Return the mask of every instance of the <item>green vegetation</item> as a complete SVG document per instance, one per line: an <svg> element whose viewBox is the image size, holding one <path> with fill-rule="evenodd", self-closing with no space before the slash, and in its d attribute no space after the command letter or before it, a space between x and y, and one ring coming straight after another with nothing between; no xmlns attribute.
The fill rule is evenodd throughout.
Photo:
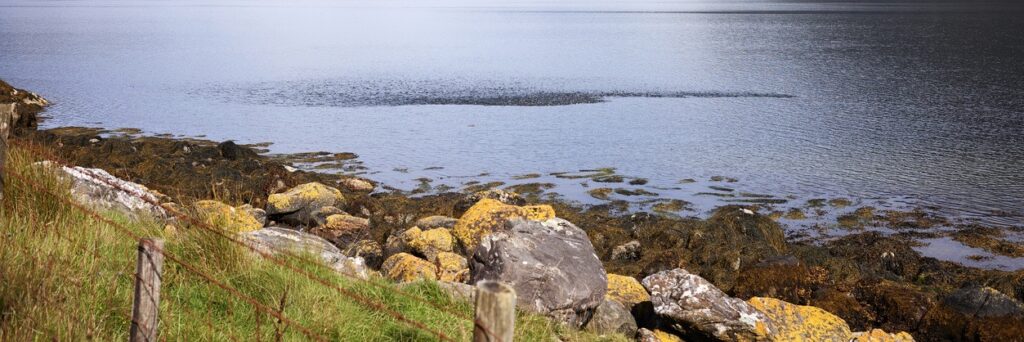
<svg viewBox="0 0 1024 342"><path fill-rule="evenodd" d="M40 166L33 166L23 152L13 148L9 159L4 198L0 208L0 340L125 340L129 326L137 241L117 225L138 236L163 237L170 256L297 322L316 335L331 340L358 341L405 341L436 340L435 336L402 323L382 310L365 307L336 290L264 259L231 242L196 227L183 226L165 230L162 222L134 221L112 211L99 214L117 224L108 224L79 210L66 202L70 197L68 185ZM310 337L208 281L174 261L165 260L161 304L161 337L170 340L198 341L217 340L306 340ZM435 283L416 283L401 290L434 305L399 294L391 284L378 278L365 282L344 278L326 268L292 259L288 264L305 270L325 280L457 340L468 340L472 333L472 323L463 317L472 317L472 304L452 298ZM598 337L560 327L541 317L521 313L517 322L517 341L563 340L594 340Z"/></svg>

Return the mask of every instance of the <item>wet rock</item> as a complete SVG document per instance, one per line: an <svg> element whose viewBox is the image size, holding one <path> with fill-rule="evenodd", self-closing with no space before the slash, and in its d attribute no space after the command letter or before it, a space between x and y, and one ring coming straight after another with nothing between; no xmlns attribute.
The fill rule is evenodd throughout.
<svg viewBox="0 0 1024 342"><path fill-rule="evenodd" d="M606 295L607 298L618 302L622 304L628 309L642 302L646 302L651 300L650 296L647 291L639 281L632 277L607 273L608 289Z"/></svg>
<svg viewBox="0 0 1024 342"><path fill-rule="evenodd" d="M853 336L846 322L839 317L819 308L811 306L802 306L771 298L755 297L748 300L749 304L759 311L765 314L773 324L776 330L772 335L772 339L778 341L823 341L846 342Z"/></svg>
<svg viewBox="0 0 1024 342"><path fill-rule="evenodd" d="M264 226L261 222L243 207L235 208L218 201L208 200L195 202L194 206L197 212L206 224L233 232L246 232L258 230Z"/></svg>
<svg viewBox="0 0 1024 342"><path fill-rule="evenodd" d="M119 211L133 217L143 216L158 218L163 218L167 216L166 212L159 204L162 195L149 189L145 186L118 178L101 169L90 168L58 166L49 162L43 162L39 164L53 167L60 177L70 180L71 184L70 194L78 202L98 209Z"/></svg>
<svg viewBox="0 0 1024 342"><path fill-rule="evenodd" d="M236 160L242 158L252 158L256 156L256 154L253 150L241 147L232 141L228 140L217 145L217 147L221 155L224 159L231 160Z"/></svg>
<svg viewBox="0 0 1024 342"><path fill-rule="evenodd" d="M351 257L358 257L363 258L368 266L373 269L380 269L384 259L383 249L377 241L369 240L361 240L347 246L344 251L344 255Z"/></svg>
<svg viewBox="0 0 1024 342"><path fill-rule="evenodd" d="M362 279L369 279L369 272L363 259L358 257L347 257L335 246L328 241L314 235L297 231L292 229L277 227L268 227L262 229L246 232L241 235L251 246L265 253L274 254L282 252L287 252L293 254L299 254L310 253L319 255L322 261L337 272Z"/></svg>
<svg viewBox="0 0 1024 342"><path fill-rule="evenodd" d="M893 334L885 332L884 330L878 329L874 329L864 332L857 332L853 333L853 337L849 342L914 342L915 340L911 335L905 332L901 332Z"/></svg>
<svg viewBox="0 0 1024 342"><path fill-rule="evenodd" d="M364 218L357 217L345 214L336 214L327 217L324 224L311 229L309 232L326 239L340 246L345 246L352 242L368 237L369 233L369 220Z"/></svg>
<svg viewBox="0 0 1024 342"><path fill-rule="evenodd" d="M638 328L635 320L628 309L618 302L613 300L605 299L602 304L598 306L589 322L586 325L585 330L600 334L612 334L617 333L629 336L636 334Z"/></svg>
<svg viewBox="0 0 1024 342"><path fill-rule="evenodd" d="M642 283L651 295L654 311L660 316L672 320L672 328L684 333L707 337L725 341L759 341L768 340L773 333L777 331L767 316L757 310L749 304L739 299L730 297L706 280L683 269L676 269L657 273L644 278Z"/></svg>
<svg viewBox="0 0 1024 342"><path fill-rule="evenodd" d="M571 326L580 327L588 321L593 312L603 301L607 288L607 279L603 268L585 232L565 220L554 218L542 222L517 219L510 222L507 229L487 236L482 240L470 261L472 283L487 280L501 281L512 285L517 293L517 299L519 307L535 312L548 315Z"/></svg>
<svg viewBox="0 0 1024 342"><path fill-rule="evenodd" d="M268 196L266 212L276 221L297 225L315 226L317 223L313 214L324 207L342 207L345 203L345 199L339 190L319 183L313 182L297 186L283 193Z"/></svg>
<svg viewBox="0 0 1024 342"><path fill-rule="evenodd" d="M617 175L609 175L607 176L601 176L592 178L593 182L610 183L620 183L624 181L624 177Z"/></svg>
<svg viewBox="0 0 1024 342"><path fill-rule="evenodd" d="M937 308L930 310L919 332L926 336L922 339L937 340L974 341L1012 341L1019 340L1024 334L1024 305L1010 297L992 288L987 287L969 286L957 290L945 297Z"/></svg>
<svg viewBox="0 0 1024 342"><path fill-rule="evenodd" d="M658 329L650 330L645 328L641 328L637 333L637 342L684 342L681 338L675 335Z"/></svg>
<svg viewBox="0 0 1024 342"><path fill-rule="evenodd" d="M449 252L439 252L433 259L438 271L438 280L445 282L454 282L463 283L469 280L468 260L460 255Z"/></svg>
<svg viewBox="0 0 1024 342"><path fill-rule="evenodd" d="M338 181L339 186L349 191L354 192L372 192L374 189L374 184L366 180L357 178L345 178Z"/></svg>
<svg viewBox="0 0 1024 342"><path fill-rule="evenodd" d="M629 242L615 247L612 251L611 260L636 260L640 259L641 247L640 242L636 240L633 240Z"/></svg>
<svg viewBox="0 0 1024 342"><path fill-rule="evenodd" d="M966 287L958 290L949 295L943 300L943 304L952 309L960 313L967 315L974 315L982 317L1019 316L1024 317L1024 305L1010 297L992 288L986 287Z"/></svg>
<svg viewBox="0 0 1024 342"><path fill-rule="evenodd" d="M458 221L458 219L446 216L435 215L419 219L413 224L416 226L427 230L435 228L445 228L452 229Z"/></svg>
<svg viewBox="0 0 1024 342"><path fill-rule="evenodd" d="M419 258L407 253L398 253L387 258L382 265L381 271L386 278L402 283L420 280L437 280L437 267L428 261Z"/></svg>
<svg viewBox="0 0 1024 342"><path fill-rule="evenodd" d="M497 200L484 198L474 205L460 218L453 229L453 233L467 253L474 251L482 238L494 232L505 230L510 221L516 219L523 219L540 221L556 217L553 208L547 205L527 206L517 206L505 204Z"/></svg>
<svg viewBox="0 0 1024 342"><path fill-rule="evenodd" d="M454 208L458 212L464 212L484 199L494 200L508 205L521 206L526 204L526 200L517 193L509 191L497 189L493 189L476 192L465 197L457 203Z"/></svg>
<svg viewBox="0 0 1024 342"><path fill-rule="evenodd" d="M610 188L596 188L590 190L587 192L591 197L602 200L608 200L613 192L614 190Z"/></svg>

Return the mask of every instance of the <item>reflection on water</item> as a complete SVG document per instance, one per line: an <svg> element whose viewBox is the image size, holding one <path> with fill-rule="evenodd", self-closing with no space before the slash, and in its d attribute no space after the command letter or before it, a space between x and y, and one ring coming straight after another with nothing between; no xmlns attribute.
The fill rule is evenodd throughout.
<svg viewBox="0 0 1024 342"><path fill-rule="evenodd" d="M0 3L0 78L45 95L55 102L46 125L104 125L253 142L273 141L272 152L357 151L375 179L407 189L418 187L420 177L455 180L488 172L494 178L615 166L620 174L646 178L648 191L701 203L700 189L673 190L681 179L722 175L739 179L745 192L799 199L844 197L947 208L997 224L1023 224L1024 170L1024 23L1015 11L946 12L956 4L939 6L802 3L572 2L549 5L515 2L476 4L448 1L426 3L236 2L169 1L160 3L11 1ZM591 200L580 182L566 182L564 192L582 200ZM421 170L433 166L445 168L428 172L398 172L393 169Z"/></svg>

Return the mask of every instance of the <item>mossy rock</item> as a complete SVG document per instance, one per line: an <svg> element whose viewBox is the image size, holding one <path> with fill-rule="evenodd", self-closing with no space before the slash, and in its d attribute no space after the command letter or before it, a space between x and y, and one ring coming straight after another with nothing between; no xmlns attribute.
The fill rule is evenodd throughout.
<svg viewBox="0 0 1024 342"><path fill-rule="evenodd" d="M481 200L467 210L456 224L453 230L454 235L467 253L472 253L483 238L491 233L506 229L505 225L510 221L517 218L538 221L543 221L555 217L555 210L549 205L519 206L505 204L497 200L486 198Z"/></svg>

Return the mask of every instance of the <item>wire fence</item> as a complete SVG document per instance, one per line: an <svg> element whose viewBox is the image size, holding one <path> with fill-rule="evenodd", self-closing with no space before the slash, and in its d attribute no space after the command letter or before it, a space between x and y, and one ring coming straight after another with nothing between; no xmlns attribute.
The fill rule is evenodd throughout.
<svg viewBox="0 0 1024 342"><path fill-rule="evenodd" d="M188 223L188 227L197 229L220 241L240 247L290 273L301 277L368 311L382 314L425 336L444 341L469 338L469 332L457 330L458 336L453 336L409 317L399 309L340 285L336 279L320 275L310 269L321 271L329 270L328 274L340 276L351 282L365 285L422 304L437 313L456 320L461 328L470 325L493 341L501 340L475 317L384 283L334 271L327 265L305 257L294 251L283 250L271 252L258 247L234 234L212 225L203 219L161 204L152 195L135 191L84 168L77 168L93 180L166 212L168 217ZM261 340L264 335L261 330L265 329L272 334L274 340L282 340L287 331L297 331L308 340L325 341L330 340L322 331L318 331L285 314L287 290L277 304L266 303L232 285L229 280L221 279L202 265L198 265L162 246L158 246L145 236L71 198L55 193L44 184L11 168L7 168L2 171L6 176L27 186L37 193L44 194L81 213L102 226L112 228L120 237L140 242L139 250L153 250L177 269L172 279L163 279L167 273L158 274L162 281L186 282L186 277L222 292L232 300L243 304L253 311L251 317L256 328L251 337L240 337L230 330L221 332L226 340ZM204 322L174 322L175 313L190 317L197 317L193 308L172 298L159 303L161 321L169 329L192 327L197 323L205 325L209 331L219 331L222 325L215 322L212 313L197 316L204 318ZM68 162L35 142L11 139L11 144L30 155L32 159L49 161L53 167L73 167ZM89 246L55 229L55 236L82 253L101 258L97 246ZM111 282L115 283L123 281L139 283L138 273L133 278L124 273L114 273ZM238 310L232 310L233 305L227 305L231 320L238 320ZM134 325L145 325L134 316L129 321ZM159 289L147 288L145 290L159 293Z"/></svg>

